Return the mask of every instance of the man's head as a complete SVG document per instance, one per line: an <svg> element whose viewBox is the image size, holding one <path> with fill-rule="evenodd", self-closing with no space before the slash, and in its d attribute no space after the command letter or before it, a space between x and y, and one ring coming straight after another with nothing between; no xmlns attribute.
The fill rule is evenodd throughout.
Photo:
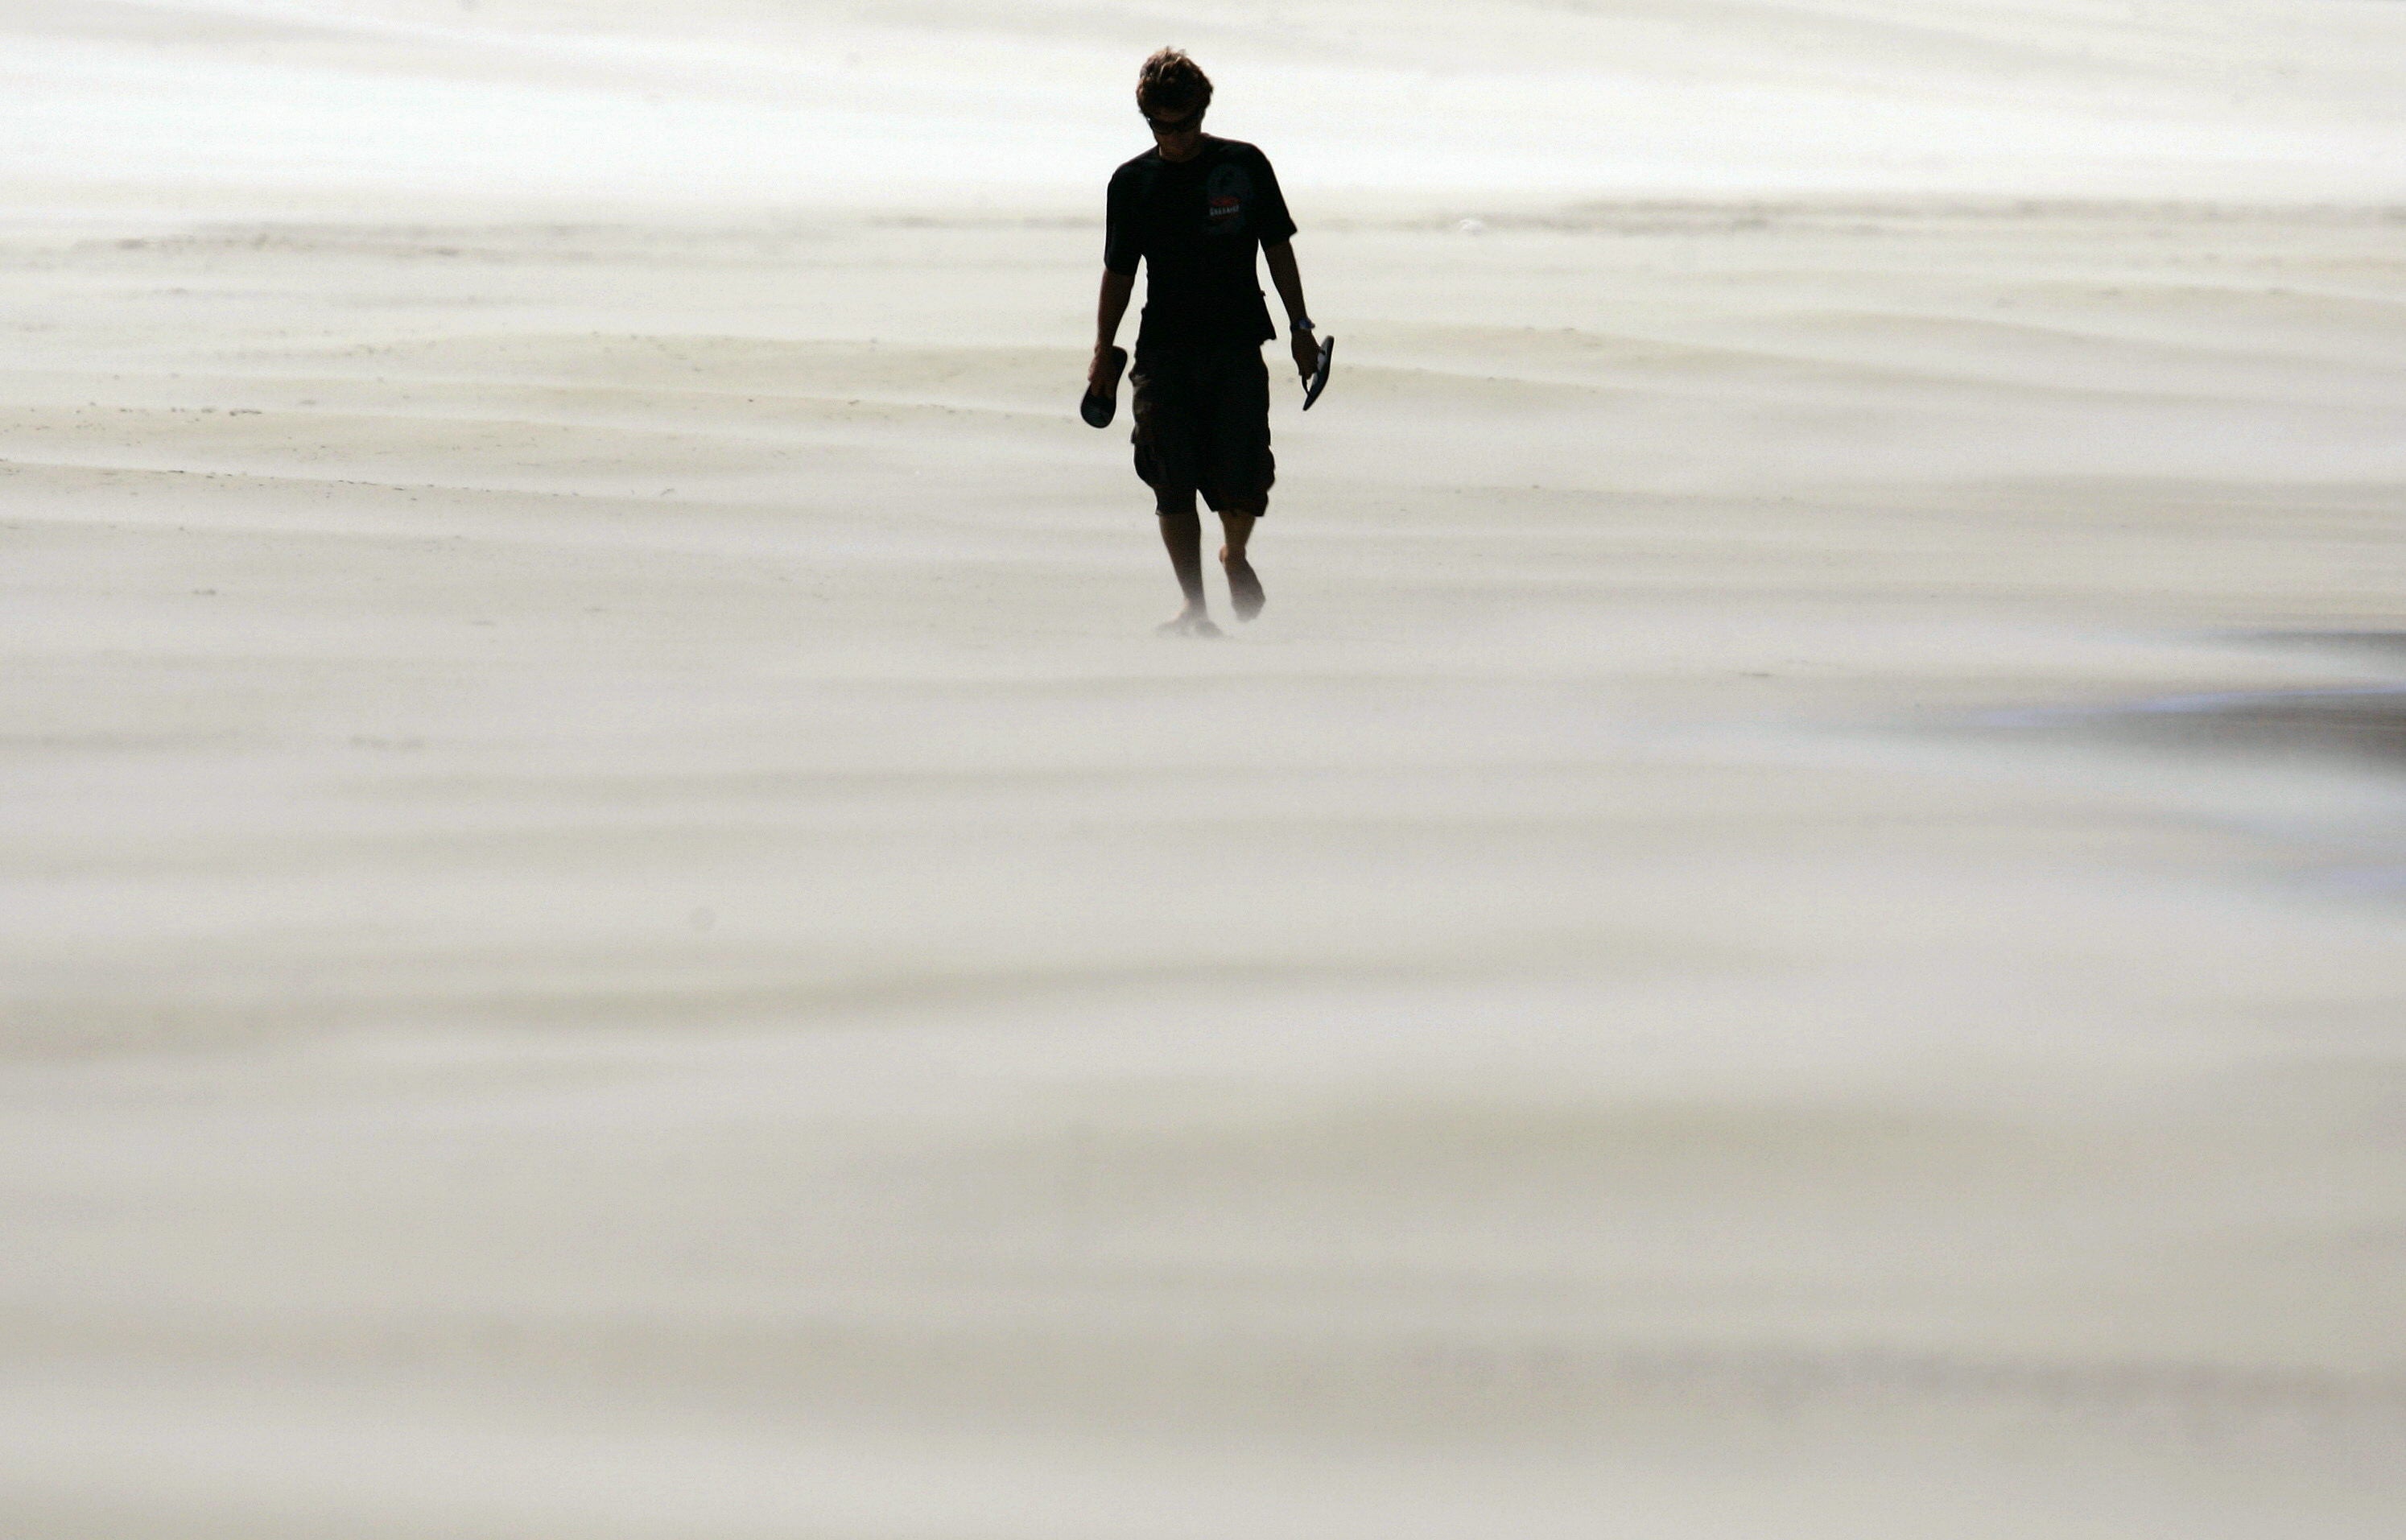
<svg viewBox="0 0 2406 1540"><path fill-rule="evenodd" d="M1210 80L1184 51L1165 48L1151 55L1141 66L1137 88L1137 104L1148 121L1166 158L1186 160L1199 148L1201 123L1213 93Z"/></svg>

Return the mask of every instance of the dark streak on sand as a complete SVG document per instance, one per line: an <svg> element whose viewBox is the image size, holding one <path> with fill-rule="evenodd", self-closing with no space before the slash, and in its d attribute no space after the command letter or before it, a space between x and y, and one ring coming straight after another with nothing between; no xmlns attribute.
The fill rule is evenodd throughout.
<svg viewBox="0 0 2406 1540"><path fill-rule="evenodd" d="M2202 693L2158 698L2120 706L1998 713L1980 718L1980 726L2017 728L2056 728L2164 747L2206 750L2261 756L2329 758L2406 769L2406 685L2377 685L2356 688L2308 691Z"/></svg>
<svg viewBox="0 0 2406 1540"><path fill-rule="evenodd" d="M2406 769L2406 682L2314 689L2183 693L2114 705L2016 710L1985 713L1974 722L1979 728L2047 730L2150 747L2260 758L2320 760L2388 770ZM2247 639L2268 646L2375 657L2406 664L2406 631L2287 632Z"/></svg>
<svg viewBox="0 0 2406 1540"><path fill-rule="evenodd" d="M2406 769L2406 682L2309 689L2182 693L2110 705L2024 709L1984 713L1970 724L1976 730L2050 738L2242 764L2274 764L2373 775L2385 781ZM2316 841L2324 849L2310 864L2309 886L2325 894L2362 899L2406 897L2406 861L2396 829L2357 827L2337 841ZM2360 666L2368 657L2406 667L2406 631L2284 631L2219 638L2272 648L2345 656Z"/></svg>

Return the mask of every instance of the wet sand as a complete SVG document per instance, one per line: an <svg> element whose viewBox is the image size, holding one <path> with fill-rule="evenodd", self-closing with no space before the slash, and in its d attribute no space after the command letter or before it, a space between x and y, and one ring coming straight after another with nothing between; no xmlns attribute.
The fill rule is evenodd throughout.
<svg viewBox="0 0 2406 1540"><path fill-rule="evenodd" d="M1253 547L1269 610L1218 644L1154 638L1175 600L1124 442L1074 416L1099 229L1077 208L629 212L515 219L463 200L244 207L21 201L0 232L0 1529L46 1536L2389 1536L2406 1515L2406 910L2383 887L2326 881L2406 850L2406 775L2383 753L2287 753L2341 700L2392 732L2405 584L2406 226L2378 199L2014 195L1957 190L1567 197L1408 210L1327 190L1300 247L1344 368L1309 418L1281 383L1278 495Z"/></svg>

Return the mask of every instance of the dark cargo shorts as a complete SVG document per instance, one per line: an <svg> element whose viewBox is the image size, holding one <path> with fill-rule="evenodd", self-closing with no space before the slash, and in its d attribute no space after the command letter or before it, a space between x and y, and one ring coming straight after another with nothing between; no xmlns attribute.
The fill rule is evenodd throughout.
<svg viewBox="0 0 2406 1540"><path fill-rule="evenodd" d="M1196 492L1216 512L1263 513L1275 474L1268 423L1268 377L1259 343L1139 350L1132 372L1135 465L1139 474L1153 490L1162 512L1183 512Z"/></svg>

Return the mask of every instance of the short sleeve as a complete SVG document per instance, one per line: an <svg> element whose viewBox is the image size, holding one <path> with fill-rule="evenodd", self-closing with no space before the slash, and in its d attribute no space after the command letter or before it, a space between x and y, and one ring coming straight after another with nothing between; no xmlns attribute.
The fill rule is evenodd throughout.
<svg viewBox="0 0 2406 1540"><path fill-rule="evenodd" d="M1254 212L1254 225L1259 241L1266 246L1287 242L1296 232L1275 173L1267 158L1255 151L1259 173L1258 205Z"/></svg>
<svg viewBox="0 0 2406 1540"><path fill-rule="evenodd" d="M1136 275L1141 255L1141 233L1139 225L1136 191L1131 177L1124 171L1111 177L1107 197L1106 245L1104 263L1108 272L1130 277Z"/></svg>

